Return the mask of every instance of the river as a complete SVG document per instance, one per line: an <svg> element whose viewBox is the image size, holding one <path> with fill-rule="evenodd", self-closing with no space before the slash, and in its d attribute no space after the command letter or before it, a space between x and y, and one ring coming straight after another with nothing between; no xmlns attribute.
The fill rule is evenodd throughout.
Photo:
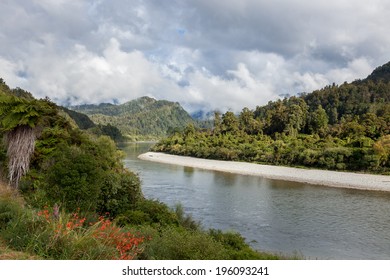
<svg viewBox="0 0 390 280"><path fill-rule="evenodd" d="M390 193L384 192L332 188L239 175L139 160L137 156L150 148L151 143L129 143L121 147L126 154L125 165L140 176L145 197L163 202L172 207L179 203L183 206L185 212L201 223L204 228L212 228L236 231L246 238L247 242L256 249L287 254L301 254L307 259L390 259Z"/></svg>

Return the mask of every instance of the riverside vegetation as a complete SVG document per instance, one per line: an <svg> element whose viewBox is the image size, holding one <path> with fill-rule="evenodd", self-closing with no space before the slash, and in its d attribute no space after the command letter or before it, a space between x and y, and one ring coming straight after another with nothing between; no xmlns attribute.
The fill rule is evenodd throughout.
<svg viewBox="0 0 390 280"><path fill-rule="evenodd" d="M200 129L189 123L186 128L172 134L155 145L153 151L204 158L252 162L279 165L310 167L337 170L390 174L390 62L372 71L374 72L365 79L343 84L339 86L334 84L308 94L304 94L271 102L264 106L251 110L244 108L238 116L230 111L223 114L215 112L213 129Z"/></svg>
<svg viewBox="0 0 390 280"><path fill-rule="evenodd" d="M0 147L0 259L278 259L282 256L254 251L239 234L231 232L222 232L218 230L205 230L188 216L184 214L180 205L173 210L158 201L146 199L142 194L140 181L137 175L124 168L122 161L123 155L117 148L113 140L104 134L104 129L92 125L86 130L81 130L76 124L89 121L80 115L70 113L47 99L36 100L30 93L20 89L11 89L0 78L0 136L3 140Z"/></svg>

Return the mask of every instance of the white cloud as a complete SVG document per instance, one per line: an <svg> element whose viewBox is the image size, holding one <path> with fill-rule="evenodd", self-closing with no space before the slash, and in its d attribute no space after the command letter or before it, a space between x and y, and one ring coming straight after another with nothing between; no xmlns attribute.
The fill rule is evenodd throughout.
<svg viewBox="0 0 390 280"><path fill-rule="evenodd" d="M232 78L228 80L218 76L208 76L200 72L193 73L190 78L191 82L191 90L195 92L198 96L202 96L201 100L203 105L215 110L216 109L239 111L244 107L255 108L255 106L267 100L273 99L276 97L272 90L272 86L268 84L264 84L255 79L244 64L237 65L237 69L228 71Z"/></svg>
<svg viewBox="0 0 390 280"><path fill-rule="evenodd" d="M25 84L26 80L22 77L21 73L23 73L23 68L21 64L16 62L9 61L1 57L0 58L0 78L3 78L7 84L16 87L16 86L21 87Z"/></svg>
<svg viewBox="0 0 390 280"><path fill-rule="evenodd" d="M59 102L90 103L109 102L114 100L122 102L144 95L181 102L188 108L197 110L201 107L239 110L245 106L253 108L286 93L293 94L304 91L309 92L334 82L340 83L366 77L374 68L388 61L390 57L389 19L390 2L384 0L362 1L333 0L323 1L271 1L261 0L223 1L211 0L162 2L153 0L115 1L72 0L68 1L34 0L6 0L0 2L0 76L13 87L19 86L31 91L39 97L48 96Z"/></svg>
<svg viewBox="0 0 390 280"><path fill-rule="evenodd" d="M334 82L338 84L345 82L351 82L355 80L360 78L364 78L369 75L372 71L372 67L370 62L365 58L356 58L349 62L348 63L347 67L334 69L330 70L326 75L329 82Z"/></svg>
<svg viewBox="0 0 390 280"><path fill-rule="evenodd" d="M30 72L35 74L30 80L38 82L32 84L31 90L41 96L47 95L57 101L68 101L76 103L91 103L108 102L114 99L119 101L124 102L137 97L145 95L162 97L158 91L160 87L164 92L170 89L171 83L163 79L158 71L157 67L146 59L142 52L138 51L125 52L120 49L120 45L116 39L111 39L109 43L101 55L92 52L82 45L76 45L65 55L57 55L53 53L50 55L45 54L28 61Z"/></svg>

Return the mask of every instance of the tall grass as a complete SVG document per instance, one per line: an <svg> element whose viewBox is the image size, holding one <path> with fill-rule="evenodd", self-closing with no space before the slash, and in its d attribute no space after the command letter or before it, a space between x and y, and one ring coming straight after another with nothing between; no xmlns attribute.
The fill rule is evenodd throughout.
<svg viewBox="0 0 390 280"><path fill-rule="evenodd" d="M135 259L143 250L143 244L144 238L118 227L109 220L102 217L95 221L87 223L85 218L79 217L79 213L68 214L64 212L60 213L56 213L51 209L47 208L40 210L31 209L23 205L20 199L15 199L13 192L8 190L3 186L1 186L0 201L0 238L12 249L33 254L45 259L65 259L69 260L92 259Z"/></svg>

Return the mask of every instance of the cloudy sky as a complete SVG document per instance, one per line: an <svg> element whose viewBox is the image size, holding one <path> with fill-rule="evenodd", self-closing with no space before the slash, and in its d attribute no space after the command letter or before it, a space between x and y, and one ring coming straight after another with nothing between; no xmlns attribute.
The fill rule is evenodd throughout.
<svg viewBox="0 0 390 280"><path fill-rule="evenodd" d="M208 110L240 110L245 106L252 108L276 99L281 95L313 91L333 82L337 84L366 77L374 68L390 61L390 1L384 0L169 0L0 0L0 76L12 87L20 87L30 91L37 97L48 97L61 104L73 104L111 102L122 103L141 96L146 96L180 102L186 109L193 111L202 108Z"/></svg>

